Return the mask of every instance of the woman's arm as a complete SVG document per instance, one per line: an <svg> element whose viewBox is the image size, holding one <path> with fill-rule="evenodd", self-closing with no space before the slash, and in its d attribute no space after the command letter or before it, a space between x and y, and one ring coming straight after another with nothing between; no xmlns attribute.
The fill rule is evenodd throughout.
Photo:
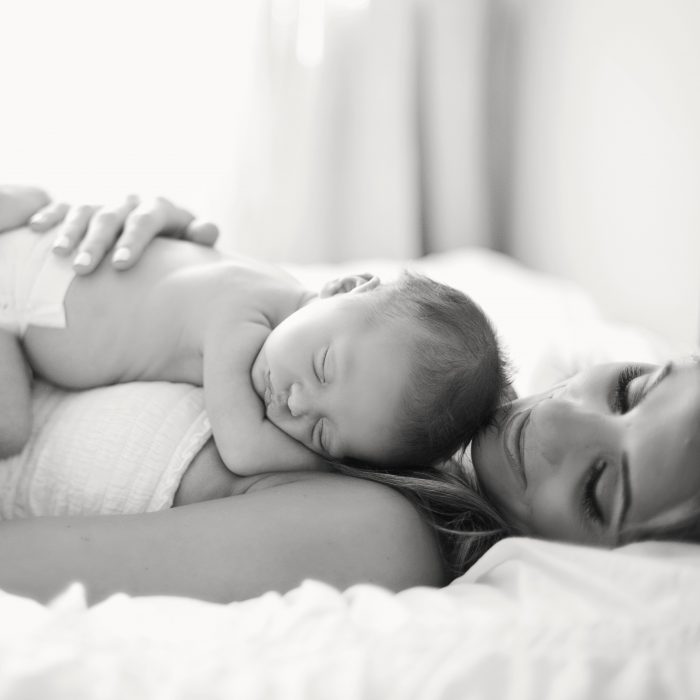
<svg viewBox="0 0 700 700"><path fill-rule="evenodd" d="M240 601L273 590L285 593L309 577L343 588L362 582L371 582L396 591L418 585L443 585L446 578L432 531L407 500L387 487L360 479L314 472L288 476L281 484L279 475L271 475L245 494L142 515L23 519L0 524L0 589L47 602L75 580L84 582L91 603L120 591L133 595L180 595L220 602Z"/></svg>

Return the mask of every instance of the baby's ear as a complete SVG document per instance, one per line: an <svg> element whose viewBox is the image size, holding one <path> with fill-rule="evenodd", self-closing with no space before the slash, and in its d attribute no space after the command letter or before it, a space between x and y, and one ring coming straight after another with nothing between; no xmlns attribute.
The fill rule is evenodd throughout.
<svg viewBox="0 0 700 700"><path fill-rule="evenodd" d="M324 298L345 293L359 293L372 290L380 285L380 278L370 273L360 273L362 274L349 275L334 279L324 284L319 294L320 298Z"/></svg>

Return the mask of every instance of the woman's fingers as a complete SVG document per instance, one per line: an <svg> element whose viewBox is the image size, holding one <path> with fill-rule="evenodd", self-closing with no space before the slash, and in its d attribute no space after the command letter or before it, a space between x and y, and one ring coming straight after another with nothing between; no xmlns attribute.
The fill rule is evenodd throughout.
<svg viewBox="0 0 700 700"><path fill-rule="evenodd" d="M88 274L94 270L113 246L112 263L117 269L129 269L140 259L144 251L155 237L161 235L188 240L204 246L213 246L218 237L219 230L213 223L196 220L190 212L173 204L165 198L159 197L141 202L135 195L130 195L117 205L97 207L90 205L71 207L61 203L44 207L32 220L32 229L43 232L57 225L54 252L65 257L74 253L73 266L78 274Z"/></svg>
<svg viewBox="0 0 700 700"><path fill-rule="evenodd" d="M119 269L127 269L137 262L155 236L164 236L186 240L205 246L213 246L219 235L218 227L210 222L196 220L188 210L177 206L165 198L159 197L142 203L128 217L122 234L117 242L112 259L114 265Z"/></svg>
<svg viewBox="0 0 700 700"><path fill-rule="evenodd" d="M0 185L0 231L6 230L26 225L36 212L46 207L50 200L49 196L43 189L31 186L15 185Z"/></svg>
<svg viewBox="0 0 700 700"><path fill-rule="evenodd" d="M119 204L113 207L105 206L93 211L87 223L87 227L83 226L84 234L80 243L73 261L73 266L78 274L86 274L92 271L102 260L127 223L132 212L137 208L139 201L135 195L129 195ZM62 239L58 238L55 245L57 246Z"/></svg>
<svg viewBox="0 0 700 700"><path fill-rule="evenodd" d="M64 220L70 208L68 204L64 202L52 202L45 206L31 217L28 224L31 229L38 232L45 232L52 228Z"/></svg>
<svg viewBox="0 0 700 700"><path fill-rule="evenodd" d="M200 245L212 247L217 241L219 234L219 229L214 223L206 221L194 220L188 226L184 234L184 238Z"/></svg>
<svg viewBox="0 0 700 700"><path fill-rule="evenodd" d="M150 200L143 202L131 212L125 223L123 232L117 241L112 259L114 266L120 269L126 269L132 266L141 256L143 252L153 239L159 235L169 236L175 238L185 238L188 227L194 218L190 212L174 205L168 199L158 197Z"/></svg>
<svg viewBox="0 0 700 700"><path fill-rule="evenodd" d="M91 205L81 205L69 208L63 221L57 228L53 249L56 253L63 256L67 256L74 250L76 246L82 239L92 216L96 208Z"/></svg>

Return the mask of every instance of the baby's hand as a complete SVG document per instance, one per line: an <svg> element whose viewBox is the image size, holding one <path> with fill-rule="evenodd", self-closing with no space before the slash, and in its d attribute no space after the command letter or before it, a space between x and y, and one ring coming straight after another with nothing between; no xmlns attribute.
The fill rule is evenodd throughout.
<svg viewBox="0 0 700 700"><path fill-rule="evenodd" d="M85 205L71 207L63 203L52 203L42 209L31 218L29 225L34 231L46 231L60 224L56 233L55 254L66 256L75 251L73 266L78 274L87 274L93 271L113 246L112 263L116 269L126 270L135 264L154 237L161 235L188 240L206 246L213 246L218 236L218 228L212 223L196 220L190 212L161 197L143 201L134 195L129 195L120 203L115 206L99 206Z"/></svg>

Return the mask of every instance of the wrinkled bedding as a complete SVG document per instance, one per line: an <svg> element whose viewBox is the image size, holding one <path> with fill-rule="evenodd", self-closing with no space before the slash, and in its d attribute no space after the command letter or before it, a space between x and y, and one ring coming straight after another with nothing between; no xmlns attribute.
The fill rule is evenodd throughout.
<svg viewBox="0 0 700 700"><path fill-rule="evenodd" d="M78 700L82 698L266 698L337 700L358 698L442 700L468 698L644 699L700 697L700 547L651 543L610 551L512 538L496 545L468 573L444 589L417 588L394 595L373 585L359 585L343 592L312 580L285 595L269 593L245 602L221 606L183 598L131 598L120 594L88 609L81 586L77 583L47 606L0 591L0 700L45 698ZM516 389L522 394L542 389L582 367L604 360L660 361L680 351L649 332L611 323L583 290L554 278L536 274L497 254L479 250L461 250L416 261L410 267L462 288L481 304L493 320L514 364ZM402 266L395 262L367 261L353 264L289 268L314 287L346 271L373 271L391 279Z"/></svg>
<svg viewBox="0 0 700 700"><path fill-rule="evenodd" d="M700 687L700 557L696 546L637 544L614 552L512 538L496 545L469 573L442 590L418 588L393 595L373 585L359 585L343 592L311 580L284 596L272 592L242 603L219 605L181 598L130 598L120 594L87 609L81 587L75 585L47 607L10 595L0 595L0 696L4 698L102 699L205 698L301 698L309 700L494 698L625 699L695 698Z"/></svg>

